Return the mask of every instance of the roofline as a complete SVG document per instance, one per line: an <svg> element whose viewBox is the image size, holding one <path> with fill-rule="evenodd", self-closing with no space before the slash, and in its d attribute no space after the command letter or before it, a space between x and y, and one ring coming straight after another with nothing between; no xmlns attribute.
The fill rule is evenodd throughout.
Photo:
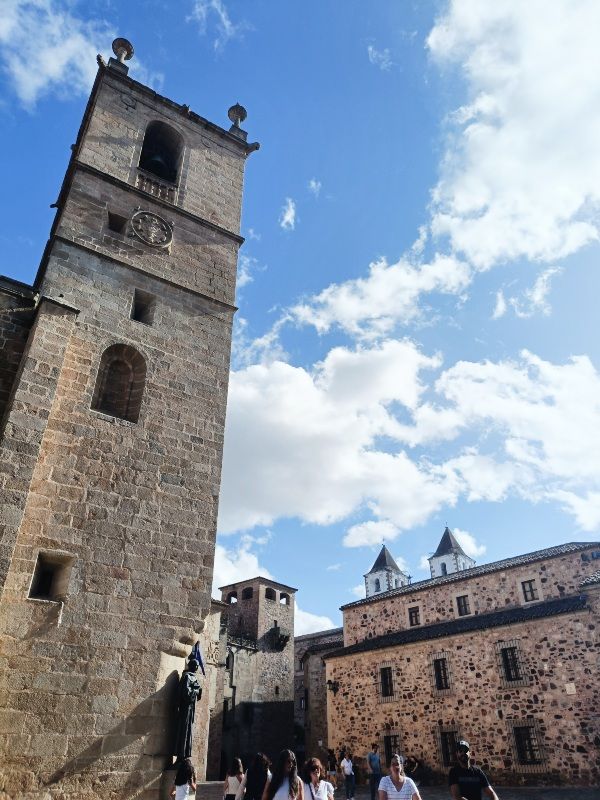
<svg viewBox="0 0 600 800"><path fill-rule="evenodd" d="M467 633L505 627L562 614L575 613L589 608L586 593L536 603L531 606L514 606L510 608L503 608L489 613L436 622L429 625L403 629L376 637L364 639L349 646L324 655L322 659L340 658L349 655L411 645L420 642L463 635ZM520 613L519 618L507 619L507 615Z"/></svg>
<svg viewBox="0 0 600 800"><path fill-rule="evenodd" d="M343 634L343 627L338 627L334 628L328 629L322 631L306 634L294 637L294 641L305 641L311 638L315 638L320 636L337 634L338 633Z"/></svg>
<svg viewBox="0 0 600 800"><path fill-rule="evenodd" d="M449 575L426 579L384 592L346 604L340 607L341 611L374 602L384 601L394 597L424 590L430 587L467 580L472 577L497 571L513 566L522 566L517 560L531 555L530 563L551 558L556 558L569 553L600 546L600 542L590 542L569 542L540 550L515 556L486 564L476 565ZM560 550L568 547L573 549L567 550Z"/></svg>
<svg viewBox="0 0 600 800"><path fill-rule="evenodd" d="M298 589L262 576L257 576L219 587L217 587L219 591L224 591L224 590L248 584L255 581L259 581L271 584L271 585L288 590L295 593Z"/></svg>

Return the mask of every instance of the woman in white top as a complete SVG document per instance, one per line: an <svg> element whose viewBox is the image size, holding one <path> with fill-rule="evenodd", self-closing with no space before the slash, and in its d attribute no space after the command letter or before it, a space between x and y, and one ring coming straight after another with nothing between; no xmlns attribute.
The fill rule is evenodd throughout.
<svg viewBox="0 0 600 800"><path fill-rule="evenodd" d="M179 763L173 788L170 795L177 800L183 800L195 796L196 784L196 776L195 771L190 759L188 757Z"/></svg>
<svg viewBox="0 0 600 800"><path fill-rule="evenodd" d="M315 758L310 758L305 762L302 773L304 784L304 796L305 800L333 800L334 796L334 790L332 784L325 780L325 771L319 759Z"/></svg>
<svg viewBox="0 0 600 800"><path fill-rule="evenodd" d="M421 800L419 792L415 783L404 774L402 758L397 754L393 754L391 761L391 772L389 776L385 776L381 779L378 792L379 800Z"/></svg>
<svg viewBox="0 0 600 800"><path fill-rule="evenodd" d="M304 800L303 783L300 779L297 773L297 763L295 755L292 751L286 749L281 751L273 768L273 772L272 777L268 780L263 793L262 800Z"/></svg>
<svg viewBox="0 0 600 800"><path fill-rule="evenodd" d="M224 800L235 800L236 794L237 794L243 779L243 768L241 760L238 758L234 758L231 767L228 772L224 782L223 791Z"/></svg>

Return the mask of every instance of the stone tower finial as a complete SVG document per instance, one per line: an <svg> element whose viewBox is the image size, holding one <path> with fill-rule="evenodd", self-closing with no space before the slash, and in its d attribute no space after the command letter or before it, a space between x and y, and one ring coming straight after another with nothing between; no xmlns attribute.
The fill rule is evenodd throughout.
<svg viewBox="0 0 600 800"><path fill-rule="evenodd" d="M129 60L133 57L134 51L133 45L127 39L118 37L112 42L112 49L119 62L123 64L127 60Z"/></svg>

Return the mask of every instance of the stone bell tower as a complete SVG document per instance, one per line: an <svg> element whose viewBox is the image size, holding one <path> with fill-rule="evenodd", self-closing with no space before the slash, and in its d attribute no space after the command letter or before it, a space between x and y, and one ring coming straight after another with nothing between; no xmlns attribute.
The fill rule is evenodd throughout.
<svg viewBox="0 0 600 800"><path fill-rule="evenodd" d="M134 53L129 41L118 39L108 66L102 59L57 202L57 213L33 288L0 278L0 345L6 348L0 379L0 783L8 798L158 798L162 770L172 763L173 689L191 646L199 637L209 608L229 366L245 158L259 145L248 143L240 124L247 114L239 104L230 109L231 128L225 129L129 78L126 62ZM195 748L205 748L207 731L195 729Z"/></svg>

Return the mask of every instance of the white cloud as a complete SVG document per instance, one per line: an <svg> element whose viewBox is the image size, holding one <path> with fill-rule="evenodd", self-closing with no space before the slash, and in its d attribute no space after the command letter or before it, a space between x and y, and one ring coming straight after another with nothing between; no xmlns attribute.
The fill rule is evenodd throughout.
<svg viewBox="0 0 600 800"><path fill-rule="evenodd" d="M600 5L594 0L554 0L550 5L542 0L510 0L490 6L473 0L453 0L427 38L430 54L442 66L459 67L464 78L469 101L456 114L442 166L442 176L433 194L432 233L449 238L451 248L481 270L519 257L548 262L572 253L598 237L600 194L600 113L595 76L600 72L600 49L596 40L600 24Z"/></svg>
<svg viewBox="0 0 600 800"><path fill-rule="evenodd" d="M492 316L493 319L498 319L504 316L507 310L507 304L502 290L499 290L496 294L496 302L494 310Z"/></svg>
<svg viewBox="0 0 600 800"><path fill-rule="evenodd" d="M308 189L314 196L318 198L322 187L322 183L315 178L311 178L308 183Z"/></svg>
<svg viewBox="0 0 600 800"><path fill-rule="evenodd" d="M38 99L52 91L64 96L84 94L90 91L97 69L96 56L116 36L108 23L97 20L84 21L71 14L72 4L50 0L4 0L0 17L0 59L4 70L9 76L17 97L27 107L32 108Z"/></svg>
<svg viewBox="0 0 600 800"><path fill-rule="evenodd" d="M457 528L453 528L453 534L467 555L475 559L483 555L486 551L486 546L477 542L474 536L470 533Z"/></svg>
<svg viewBox="0 0 600 800"><path fill-rule="evenodd" d="M559 268L548 268L539 274L533 286L525 291L522 298L514 297L510 299L510 303L513 308L516 315L521 318L528 318L538 313L548 316L552 310L547 298L551 288L551 280L556 275L561 274L562 270Z"/></svg>
<svg viewBox="0 0 600 800"><path fill-rule="evenodd" d="M471 271L465 263L452 257L438 254L428 263L415 265L406 257L391 265L384 259L370 263L368 277L349 280L339 284L332 284L318 294L296 305L289 310L290 315L299 324L313 325L321 335L338 326L351 335L360 338L372 339L389 334L399 324L405 324L418 318L421 313L419 299L422 294L436 292L440 293L459 294L467 288L471 279Z"/></svg>
<svg viewBox="0 0 600 800"><path fill-rule="evenodd" d="M193 9L189 19L196 22L202 35L207 34L210 20L215 23L216 34L213 44L215 51L221 51L230 40L240 37L249 26L244 22L236 23L232 21L226 6L223 0L195 0Z"/></svg>
<svg viewBox="0 0 600 800"><path fill-rule="evenodd" d="M400 530L392 523L386 520L370 520L351 527L344 536L343 544L348 547L366 546L375 545L381 545L383 540L392 541L400 534Z"/></svg>
<svg viewBox="0 0 600 800"><path fill-rule="evenodd" d="M315 614L304 611L296 605L295 614L294 635L297 636L329 629L336 627L333 622L329 617Z"/></svg>
<svg viewBox="0 0 600 800"><path fill-rule="evenodd" d="M424 571L430 574L430 566L427 555L422 555L419 562L419 570Z"/></svg>
<svg viewBox="0 0 600 800"><path fill-rule="evenodd" d="M248 235L249 239L257 241L261 241L261 234L256 232L251 226L249 229L248 227Z"/></svg>
<svg viewBox="0 0 600 800"><path fill-rule="evenodd" d="M213 577L213 596L220 599L219 587L258 576L262 576L267 578L272 577L268 569L260 563L257 555L250 550L251 539L243 538L237 549L229 548L217 543L215 551L215 557Z"/></svg>
<svg viewBox="0 0 600 800"><path fill-rule="evenodd" d="M372 45L368 45L367 52L370 63L376 66L383 71L389 71L393 65L390 49L386 48L379 50Z"/></svg>
<svg viewBox="0 0 600 800"><path fill-rule="evenodd" d="M326 567L327 572L328 571L339 571L341 568L341 563L335 563Z"/></svg>
<svg viewBox="0 0 600 800"><path fill-rule="evenodd" d="M406 575L410 574L410 570L407 560L402 556L393 556L396 562L401 571L403 571Z"/></svg>
<svg viewBox="0 0 600 800"><path fill-rule="evenodd" d="M296 206L295 202L291 197L287 197L281 211L279 222L280 227L285 230L290 231L295 229L296 221Z"/></svg>
<svg viewBox="0 0 600 800"><path fill-rule="evenodd" d="M343 542L348 546L373 546L427 521L432 514L455 505L458 500L496 502L515 496L534 502L555 501L568 511L586 531L598 525L600 486L600 375L586 356L574 357L564 364L552 364L524 350L517 361L458 362L427 383L422 378L441 366L439 357L426 357L413 343L390 340L371 348L335 348L311 371L277 361L232 372L228 410L219 529L225 533L269 524L280 517L291 517L324 526L366 511L371 517L348 529ZM421 448L419 457L410 457L405 445ZM465 540L473 552L482 545Z"/></svg>
<svg viewBox="0 0 600 800"><path fill-rule="evenodd" d="M351 594L360 599L363 599L366 595L365 585L363 581L353 587L349 590Z"/></svg>
<svg viewBox="0 0 600 800"><path fill-rule="evenodd" d="M254 281L254 275L258 272L262 272L267 268L260 265L256 258L241 253L239 257L236 290L239 290L248 284Z"/></svg>
<svg viewBox="0 0 600 800"><path fill-rule="evenodd" d="M268 523L281 516L294 516L323 525L346 517L353 509L370 500L378 516L386 517L402 528L426 519L428 514L449 499L445 485L456 480L416 465L403 452L385 453L375 447L377 437L402 433L388 407L394 403L414 407L421 393L420 372L438 365L438 359L424 356L412 342L389 341L371 350L335 348L312 372L277 361L248 367L231 374L225 443L224 473L219 522L223 533Z"/></svg>

